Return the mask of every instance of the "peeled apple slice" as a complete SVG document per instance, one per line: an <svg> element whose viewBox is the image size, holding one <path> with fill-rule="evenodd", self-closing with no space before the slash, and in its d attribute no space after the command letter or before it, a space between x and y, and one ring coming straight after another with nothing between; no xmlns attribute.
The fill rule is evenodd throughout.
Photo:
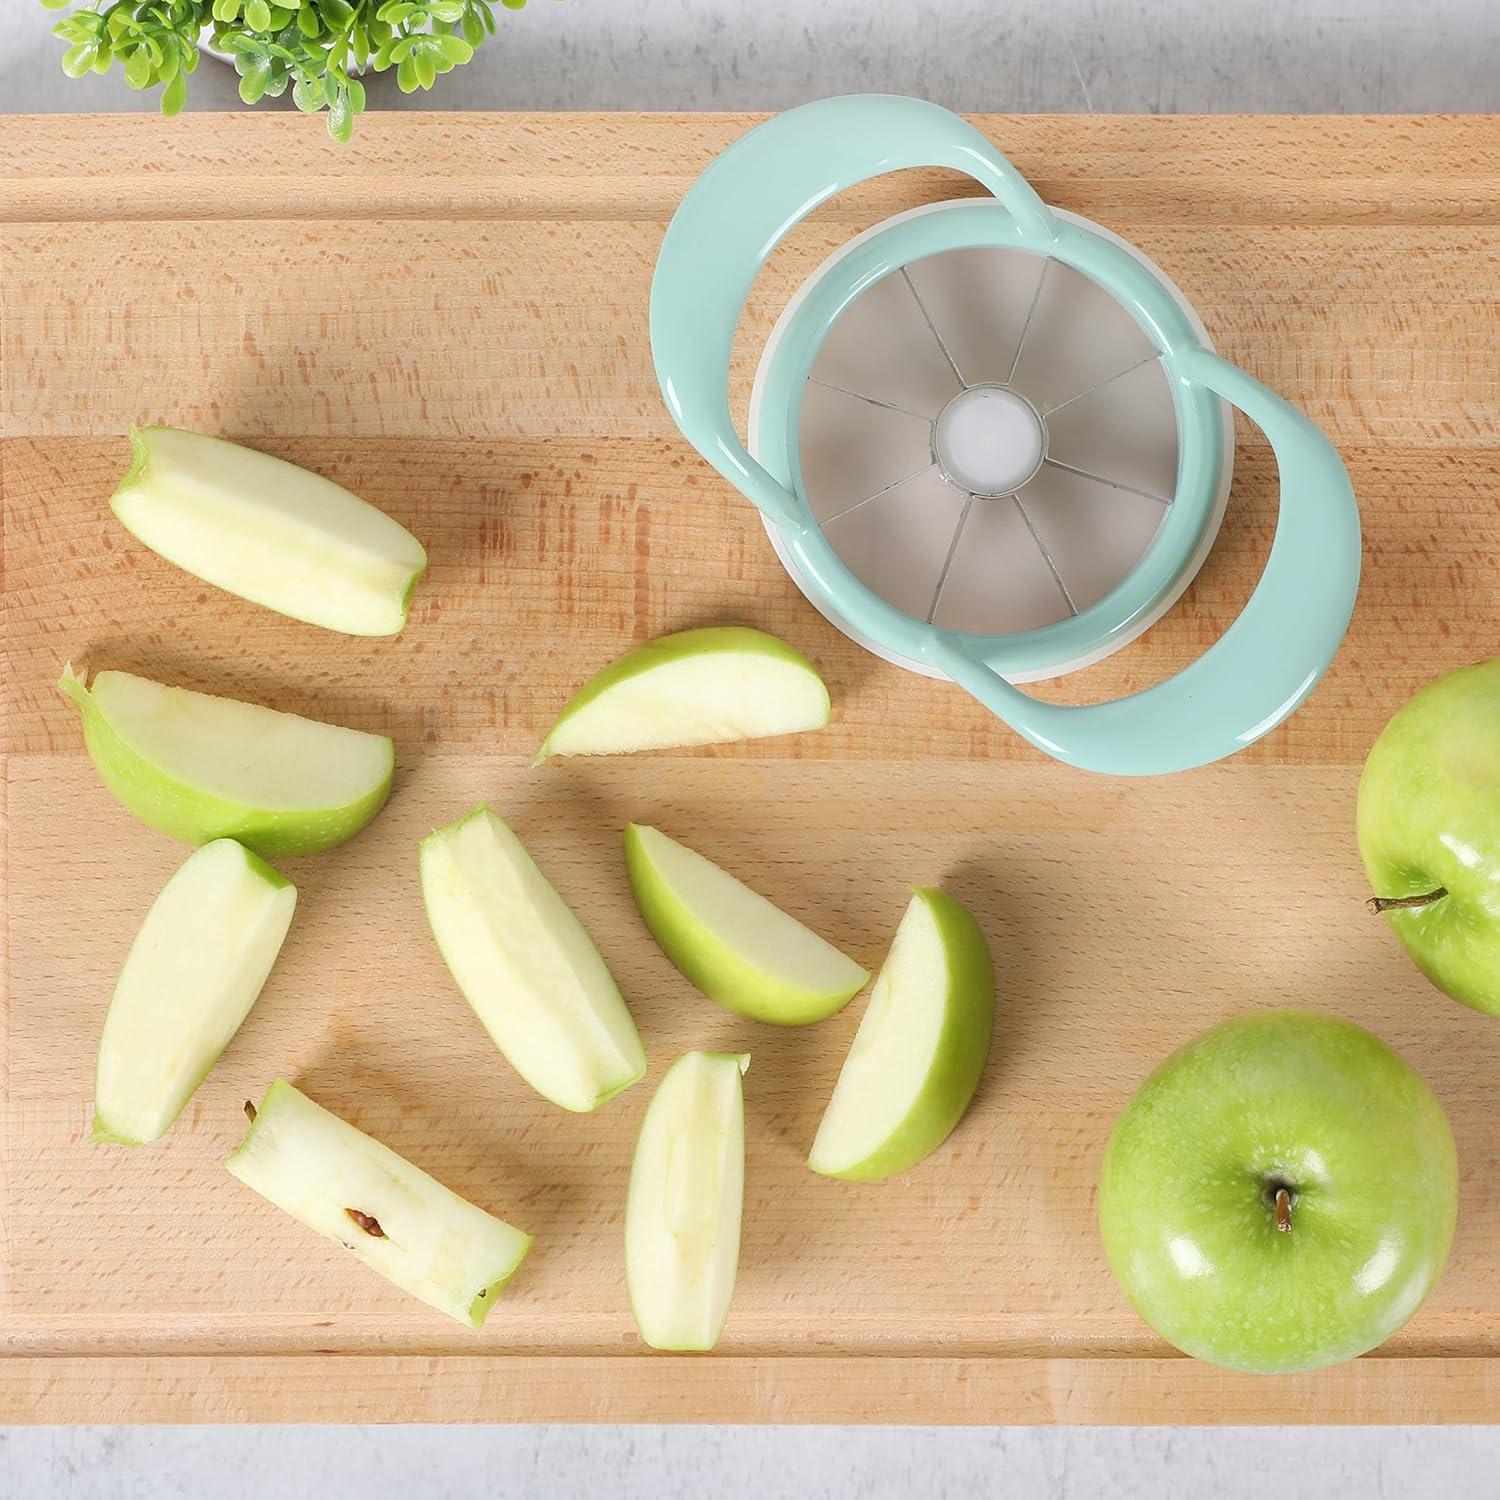
<svg viewBox="0 0 1500 1500"><path fill-rule="evenodd" d="M591 1111L644 1076L646 1059L634 1022L604 962L579 920L544 876L515 834L483 803L464 817L421 841L421 882L428 918L442 956L459 987L500 1051L534 1089L552 1102L575 1112Z"/></svg>
<svg viewBox="0 0 1500 1500"><path fill-rule="evenodd" d="M410 597L428 562L418 539L388 515L329 480L283 460L233 443L172 427L131 428L132 460L110 502L116 516L145 546L204 581L290 617L351 635L387 636L404 629Z"/></svg>
<svg viewBox="0 0 1500 1500"><path fill-rule="evenodd" d="M192 845L230 836L265 857L309 854L342 843L370 822L389 796L395 751L391 739L241 702L168 686L124 672L100 671L89 689L69 665L57 685L81 711L86 744L101 779L121 804L148 826Z"/></svg>
<svg viewBox="0 0 1500 1500"><path fill-rule="evenodd" d="M744 1127L741 1077L749 1065L749 1056L699 1052L682 1055L662 1078L643 1119L630 1174L625 1225L627 1283L635 1321L644 1340L656 1349L681 1351L712 1349L723 1331L735 1283L740 1246L744 1169Z"/></svg>
<svg viewBox="0 0 1500 1500"><path fill-rule="evenodd" d="M904 915L826 1109L807 1164L825 1176L871 1181L899 1173L917 1164L945 1140L970 1104L987 1058L995 1011L995 984L990 954L983 935L966 908L938 889L917 889Z"/></svg>
<svg viewBox="0 0 1500 1500"><path fill-rule="evenodd" d="M669 635L634 648L595 676L570 699L540 747L534 764L555 755L608 754L724 742L824 728L831 708L827 689L809 661L793 648L767 633L744 627L708 627Z"/></svg>
<svg viewBox="0 0 1500 1500"><path fill-rule="evenodd" d="M423 1302L477 1329L530 1248L533 1238L457 1195L393 1151L320 1106L282 1079L272 1084L241 1145L225 1162L232 1175L301 1223L351 1250L360 1260Z"/></svg>
<svg viewBox="0 0 1500 1500"><path fill-rule="evenodd" d="M812 931L699 854L649 826L629 824L625 831L626 862L634 894L646 923L667 956L702 991L732 1011L773 1024L794 1025L819 1021L841 1009L869 978L868 972Z"/></svg>
<svg viewBox="0 0 1500 1500"><path fill-rule="evenodd" d="M250 1011L280 951L297 901L295 888L257 856L230 839L220 839L199 848L170 878L146 915L122 967L108 1011L99 1050L95 1094L94 1139L132 1145L155 1141L170 1127Z"/></svg>

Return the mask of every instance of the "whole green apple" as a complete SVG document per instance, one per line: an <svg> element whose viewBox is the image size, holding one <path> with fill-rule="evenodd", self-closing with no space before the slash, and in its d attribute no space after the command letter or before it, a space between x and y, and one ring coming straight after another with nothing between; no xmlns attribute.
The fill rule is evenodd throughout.
<svg viewBox="0 0 1500 1500"><path fill-rule="evenodd" d="M1420 969L1438 988L1463 1003L1490 1014L1500 1014L1500 754L1500 664L1497 660L1451 672L1422 688L1391 719L1370 751L1360 783L1357 819L1359 847L1374 894L1370 909L1383 913Z"/></svg>
<svg viewBox="0 0 1500 1500"><path fill-rule="evenodd" d="M1107 1147L1100 1188L1100 1230L1111 1267L1135 1308L1156 1331L1186 1353L1230 1368L1263 1373L1305 1371L1350 1359L1380 1344L1411 1317L1433 1287L1448 1257L1457 1215L1457 1164L1452 1136L1443 1109L1422 1077L1376 1037L1347 1021L1301 1010L1273 1010L1236 1018L1204 1033L1161 1065L1121 1114Z"/></svg>

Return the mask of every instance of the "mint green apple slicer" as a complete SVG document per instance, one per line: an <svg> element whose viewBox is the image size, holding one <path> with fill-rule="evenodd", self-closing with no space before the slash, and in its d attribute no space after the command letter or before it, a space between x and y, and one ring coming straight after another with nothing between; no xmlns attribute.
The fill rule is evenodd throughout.
<svg viewBox="0 0 1500 1500"><path fill-rule="evenodd" d="M851 95L802 106L752 129L714 161L688 192L667 230L652 285L650 327L656 369L671 414L698 451L760 509L780 559L811 602L848 636L900 666L959 683L1033 744L1080 768L1122 774L1162 774L1217 760L1260 738L1296 709L1329 665L1350 619L1359 574L1360 528L1350 482L1333 447L1311 422L1245 372L1217 356L1190 305L1156 265L1106 229L1046 204L984 136L947 110L907 97ZM1245 608L1214 645L1174 677L1122 699L1080 707L1039 702L1016 686L1092 664L1137 638L1176 601L1203 563L1224 514L1233 457L1232 405L1263 429L1280 469L1280 515L1265 571ZM744 443L728 408L730 350L746 297L762 264L790 228L836 193L877 174L921 166L959 169L991 194L906 211L847 242L815 272L784 309L760 360Z"/></svg>

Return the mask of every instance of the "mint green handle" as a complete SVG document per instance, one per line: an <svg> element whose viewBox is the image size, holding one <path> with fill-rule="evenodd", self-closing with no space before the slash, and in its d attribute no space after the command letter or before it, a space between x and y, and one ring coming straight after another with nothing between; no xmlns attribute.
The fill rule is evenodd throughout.
<svg viewBox="0 0 1500 1500"><path fill-rule="evenodd" d="M1333 658L1351 617L1360 568L1360 525L1352 486L1333 446L1306 417L1241 369L1200 347L1163 356L1169 378L1203 385L1236 406L1262 429L1272 446L1280 474L1280 508L1275 536L1263 575L1244 610L1217 643L1184 670L1150 689L1110 702L1079 707L1041 703L1018 690L967 649L962 637L935 631L928 639L928 658L1034 744L1056 757L1085 769L1115 774L1160 774L1198 766L1240 750L1277 725L1303 702Z"/></svg>
<svg viewBox="0 0 1500 1500"><path fill-rule="evenodd" d="M897 95L850 95L821 100L776 116L739 139L712 162L685 196L667 229L653 280L650 307L650 335L655 366L665 399L679 427L710 463L779 525L796 533L811 523L796 499L748 453L735 430L728 404L728 375L735 331L755 276L776 245L798 222L840 191L875 176L911 167L945 167L964 172L989 189L1015 219L1019 237L1044 252L1055 233L1055 220L1031 187L977 130L942 107Z"/></svg>

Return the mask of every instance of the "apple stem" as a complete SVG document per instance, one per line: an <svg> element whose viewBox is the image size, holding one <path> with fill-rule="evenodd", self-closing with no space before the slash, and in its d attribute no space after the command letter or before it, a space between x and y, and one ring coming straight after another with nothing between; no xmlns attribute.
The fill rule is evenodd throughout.
<svg viewBox="0 0 1500 1500"><path fill-rule="evenodd" d="M256 1121L258 1112L253 1102L247 1099L244 1103L244 1112L249 1122L253 1125Z"/></svg>
<svg viewBox="0 0 1500 1500"><path fill-rule="evenodd" d="M1448 895L1447 889L1441 886L1431 892L1402 897L1383 897L1373 896L1366 901L1367 909L1373 914L1380 914L1389 910L1422 908Z"/></svg>
<svg viewBox="0 0 1500 1500"><path fill-rule="evenodd" d="M1286 1187L1277 1187L1275 1194L1274 1202L1275 1210L1275 1225L1278 1232L1285 1233L1290 1233L1292 1229L1290 1193Z"/></svg>

